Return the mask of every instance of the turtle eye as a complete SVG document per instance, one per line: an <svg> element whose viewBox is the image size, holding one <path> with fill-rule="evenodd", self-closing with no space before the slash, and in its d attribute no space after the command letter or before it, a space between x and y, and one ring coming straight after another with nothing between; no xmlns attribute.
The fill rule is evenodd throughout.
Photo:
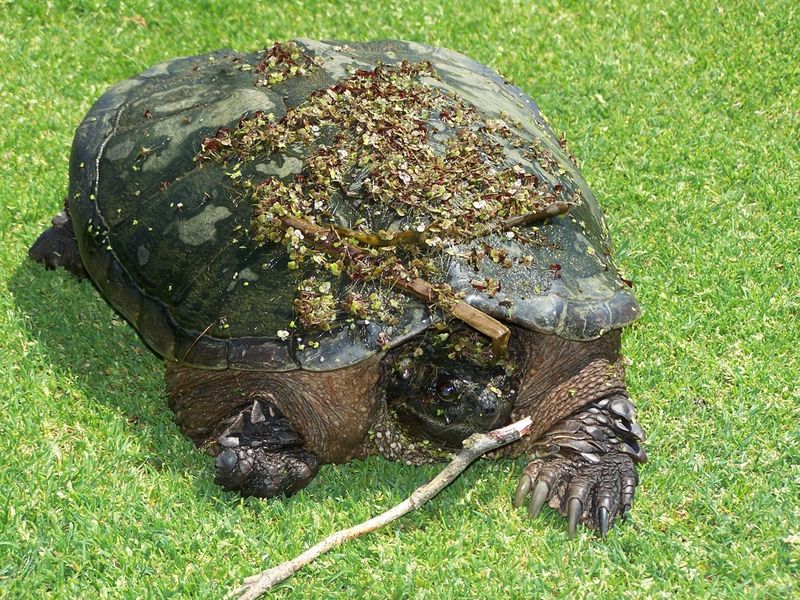
<svg viewBox="0 0 800 600"><path fill-rule="evenodd" d="M440 398L446 401L454 400L455 394L455 388L453 384L449 382L445 382L447 383L440 384L437 391Z"/></svg>

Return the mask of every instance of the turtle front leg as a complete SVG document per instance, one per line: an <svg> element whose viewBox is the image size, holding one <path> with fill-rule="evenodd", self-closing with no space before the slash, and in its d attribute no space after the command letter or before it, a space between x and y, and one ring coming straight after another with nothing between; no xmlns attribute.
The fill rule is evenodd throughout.
<svg viewBox="0 0 800 600"><path fill-rule="evenodd" d="M647 459L641 444L646 436L636 420L634 406L626 395L618 393L594 402L579 412L560 422L532 447L535 457L523 472L513 501L514 507L520 507L530 495L528 511L532 518L536 518L545 502L568 519L568 536L575 537L578 521L598 531L604 536L617 518L622 517L630 510L638 481L636 463L644 463Z"/></svg>
<svg viewBox="0 0 800 600"><path fill-rule="evenodd" d="M239 491L242 496L272 497L281 494L288 496L305 487L317 473L319 464L315 455L301 448L303 441L288 419L270 402L256 399L252 406L241 411L233 423L217 438L221 450L215 461L215 482L229 490Z"/></svg>

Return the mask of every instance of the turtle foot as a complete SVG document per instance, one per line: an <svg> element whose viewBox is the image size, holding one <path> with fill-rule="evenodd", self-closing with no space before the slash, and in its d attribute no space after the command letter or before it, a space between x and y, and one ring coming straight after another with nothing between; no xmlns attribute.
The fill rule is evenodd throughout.
<svg viewBox="0 0 800 600"><path fill-rule="evenodd" d="M646 462L646 455L640 444L644 439L644 433L636 421L633 406L627 397L620 395L604 399L561 423L536 446L537 457L527 465L520 480L513 502L515 507L521 506L529 496L528 511L532 518L537 517L546 502L568 519L568 536L575 537L579 521L605 536L616 519L624 516L631 508L638 480L636 462Z"/></svg>
<svg viewBox="0 0 800 600"><path fill-rule="evenodd" d="M62 211L51 220L52 226L41 234L28 251L29 257L35 261L41 263L48 269L54 270L57 266L62 266L80 279L89 277L81 260L77 243L70 218L66 212Z"/></svg>
<svg viewBox="0 0 800 600"><path fill-rule="evenodd" d="M313 454L301 448L303 440L288 420L269 402L255 400L252 406L242 411L231 426L217 439L221 450L215 461L215 482L228 490L237 491L243 496L253 496L267 498L282 494L288 496L305 487L317 473L319 462Z"/></svg>

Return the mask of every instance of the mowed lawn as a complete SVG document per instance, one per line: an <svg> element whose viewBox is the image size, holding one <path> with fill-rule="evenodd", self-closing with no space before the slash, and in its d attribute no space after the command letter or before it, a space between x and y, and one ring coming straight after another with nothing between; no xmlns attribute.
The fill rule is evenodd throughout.
<svg viewBox="0 0 800 600"><path fill-rule="evenodd" d="M367 518L404 498L440 468L412 468L377 459L322 469L312 485L287 501L243 500L214 486L212 459L196 451L173 423L164 398L161 363L88 284L28 263L25 251L63 202L72 132L104 88L167 58L227 47L250 51L293 37L340 39L403 38L456 49L500 70L531 94L559 132L565 133L607 215L620 264L634 285L646 315L623 338L629 360L629 387L649 436L648 455L632 516L602 541L584 529L570 542L563 519L550 510L533 522L509 503L524 461L479 462L423 510L336 550L277 588L275 598L398 598L679 597L800 598L800 161L800 9L796 2L606 2L454 1L220 2L0 1L0 426L0 596L12 598L215 598L252 571L290 558L332 531Z"/></svg>

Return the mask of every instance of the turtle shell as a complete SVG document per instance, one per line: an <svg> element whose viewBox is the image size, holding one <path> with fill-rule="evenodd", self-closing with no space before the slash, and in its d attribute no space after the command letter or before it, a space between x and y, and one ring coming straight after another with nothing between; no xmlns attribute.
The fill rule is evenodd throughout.
<svg viewBox="0 0 800 600"><path fill-rule="evenodd" d="M612 262L609 237L600 208L586 183L531 98L490 69L456 52L409 42L389 41L360 44L296 40L293 44L301 53L287 68L265 74L265 53L244 54L226 50L165 62L112 87L95 103L77 130L72 149L68 206L86 269L108 301L137 328L144 340L163 357L205 369L330 370L351 365L419 334L447 316L420 300L330 271L315 280L339 300L356 290L395 307L390 318L381 313L363 319L338 310L324 331L310 331L297 324L293 301L311 266L292 264L285 244L256 239L252 233L254 208L236 179L292 181L303 173L310 148L289 148L253 159L237 174L225 162L197 160L205 142L258 114L277 121L321 90L329 90L356 72L367 72L379 65L428 62L437 76L424 78L423 83L472 106L479 115L506 123L519 139L542 150L535 158L508 144L503 151L504 165L516 165L575 202L568 214L530 227L533 238L498 232L460 242L439 257L442 282L463 293L465 302L493 316L533 330L578 340L592 339L632 321L640 314L636 301ZM360 220L381 221L357 197L335 203L334 215L341 225L351 227ZM441 128L430 144L443 143L450 132ZM500 283L488 287L475 281Z"/></svg>

